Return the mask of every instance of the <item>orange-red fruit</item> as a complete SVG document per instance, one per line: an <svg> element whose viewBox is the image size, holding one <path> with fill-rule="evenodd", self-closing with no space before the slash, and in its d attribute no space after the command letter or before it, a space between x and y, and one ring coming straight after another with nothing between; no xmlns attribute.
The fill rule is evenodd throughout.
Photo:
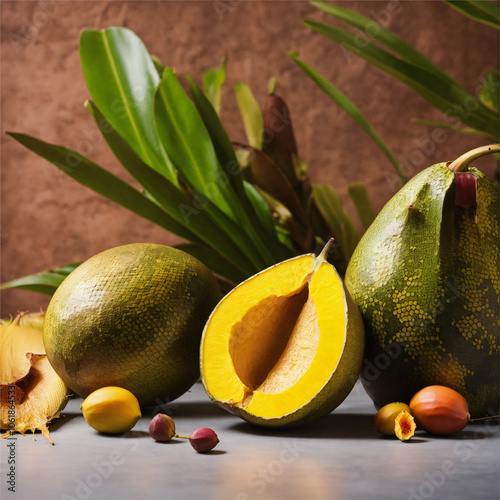
<svg viewBox="0 0 500 500"><path fill-rule="evenodd" d="M411 400L409 406L418 426L430 433L437 434L446 435L461 431L467 424L470 420L470 416L467 402L463 396L454 390L445 386L433 385L425 388L416 393Z"/></svg>

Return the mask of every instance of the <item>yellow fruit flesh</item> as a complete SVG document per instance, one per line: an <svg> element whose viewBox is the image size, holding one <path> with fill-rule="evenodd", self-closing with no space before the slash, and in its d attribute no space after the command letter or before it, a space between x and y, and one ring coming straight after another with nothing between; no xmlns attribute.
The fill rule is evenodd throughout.
<svg viewBox="0 0 500 500"><path fill-rule="evenodd" d="M412 415L406 411L402 411L395 419L394 428L395 435L402 441L407 441L413 437L416 426L414 419Z"/></svg>
<svg viewBox="0 0 500 500"><path fill-rule="evenodd" d="M318 346L320 333L317 318L317 314L315 304L311 297L308 297L302 308L291 333L289 340L281 356L262 384L257 389L262 392L273 394L282 392L292 386L304 375L311 364L315 355ZM296 295L298 296L302 295L303 291Z"/></svg>
<svg viewBox="0 0 500 500"><path fill-rule="evenodd" d="M319 263L313 255L305 255L277 265L255 276L231 292L231 299L221 302L207 324L203 342L202 371L207 392L217 401L229 402L234 406L242 408L249 413L267 419L278 418L293 412L313 399L334 373L344 349L346 337L346 307L341 283L332 266L325 262Z"/></svg>

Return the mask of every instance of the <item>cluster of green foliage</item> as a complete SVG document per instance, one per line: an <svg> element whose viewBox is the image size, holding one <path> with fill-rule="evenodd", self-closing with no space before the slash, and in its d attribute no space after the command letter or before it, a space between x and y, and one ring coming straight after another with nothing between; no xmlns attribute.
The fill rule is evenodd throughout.
<svg viewBox="0 0 500 500"><path fill-rule="evenodd" d="M19 133L9 133L13 138L60 169L78 182L187 241L178 247L199 259L218 275L227 288L271 265L301 253L316 251L332 235L337 242L332 261L342 274L359 239L355 224L343 209L340 197L331 185L311 184L307 174L307 165L298 155L289 111L283 99L275 94L275 82L271 80L268 100L262 110L247 83L236 84L235 93L247 135L248 144L234 144L220 121L221 95L226 73L225 62L203 74L203 90L186 75L190 95L185 91L173 69L164 66L157 57L150 55L143 43L132 31L124 28L110 28L102 31L86 30L80 38L80 54L84 75L91 98L85 105L117 159L142 187L140 191L74 150ZM343 7L320 1L312 1L318 8L357 31L352 31L313 21L304 21L307 26L333 40L409 86L436 107L459 122L426 123L482 136L489 141L500 141L499 99L500 79L497 69L487 72L479 97L472 96L451 77L401 38L374 21ZM393 153L355 104L333 84L291 52L291 57L310 78L354 119L378 145L394 167L402 183L406 182L405 174ZM77 267L76 263L5 283L2 288L21 288L51 295L70 271ZM499 8L495 1L447 1L451 6L478 21L499 29ZM369 227L374 217L364 183L349 185L349 193L364 227ZM363 44L356 43L360 31L367 37ZM472 98L476 105L461 114Z"/></svg>
<svg viewBox="0 0 500 500"><path fill-rule="evenodd" d="M446 120L442 122L414 120L419 123L484 137L485 143L500 141L500 116L499 111L500 89L500 72L496 68L488 70L485 75L481 76L482 86L477 97L472 95L454 79L425 56L396 34L375 21L343 7L322 1L312 0L314 5L336 20L347 24L351 29L345 29L315 21L305 20L305 25L339 44L343 49L362 58L401 82L419 94L437 109L444 113ZM406 183L406 177L397 159L388 146L366 119L360 110L351 100L329 81L300 59L296 53L291 53L292 57L308 76L330 97L350 115L376 143L396 169L402 182ZM490 28L500 29L500 3L487 0L446 0L447 4L474 20L484 24Z"/></svg>

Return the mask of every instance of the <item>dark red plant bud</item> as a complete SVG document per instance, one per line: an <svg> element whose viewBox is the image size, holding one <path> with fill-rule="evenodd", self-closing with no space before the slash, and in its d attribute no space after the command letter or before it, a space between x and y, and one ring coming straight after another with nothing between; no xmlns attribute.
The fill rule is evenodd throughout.
<svg viewBox="0 0 500 500"><path fill-rule="evenodd" d="M456 172L455 183L456 183L455 196L455 205L466 208L477 207L477 193L476 189L477 179L471 172Z"/></svg>
<svg viewBox="0 0 500 500"><path fill-rule="evenodd" d="M264 126L269 132L270 138L280 142L290 153L298 154L289 110L287 105L283 99L276 95L270 95L266 102L263 110ZM266 146L264 143L264 150Z"/></svg>
<svg viewBox="0 0 500 500"><path fill-rule="evenodd" d="M272 158L277 165L285 174L294 187L298 182L294 164L293 156L298 154L289 110L284 100L280 97L276 95L270 95L267 100L263 109L264 133L262 151Z"/></svg>

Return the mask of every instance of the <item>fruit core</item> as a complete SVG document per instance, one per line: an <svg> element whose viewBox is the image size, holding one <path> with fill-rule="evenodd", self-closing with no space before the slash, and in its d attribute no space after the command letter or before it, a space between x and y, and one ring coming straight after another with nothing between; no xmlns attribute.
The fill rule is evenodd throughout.
<svg viewBox="0 0 500 500"><path fill-rule="evenodd" d="M264 393L275 394L283 392L295 384L311 365L319 343L319 329L315 304L309 293L308 282L292 295L267 297L250 309L237 324L233 326L229 340L229 352L238 376L250 392L243 401L244 407L249 401L250 393L256 390Z"/></svg>

